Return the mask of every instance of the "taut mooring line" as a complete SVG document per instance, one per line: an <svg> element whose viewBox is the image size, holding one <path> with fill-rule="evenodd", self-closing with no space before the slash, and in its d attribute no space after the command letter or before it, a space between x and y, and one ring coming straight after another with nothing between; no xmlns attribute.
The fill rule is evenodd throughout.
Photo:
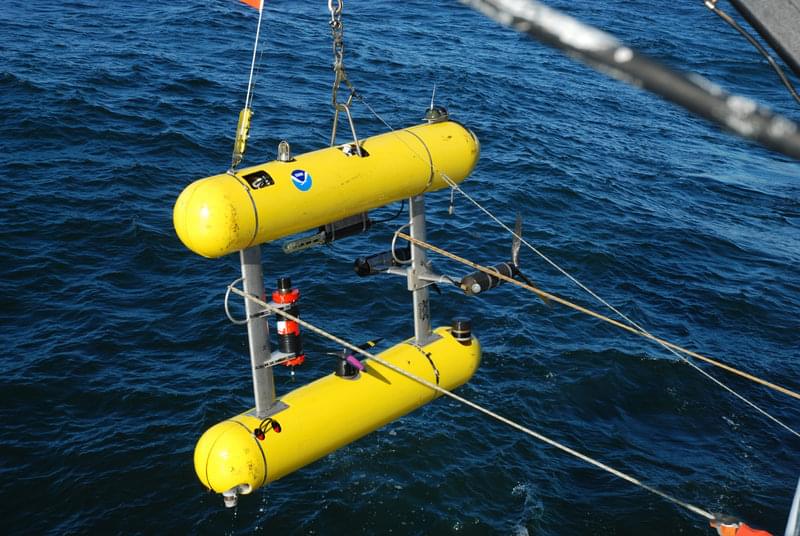
<svg viewBox="0 0 800 536"><path fill-rule="evenodd" d="M638 335L670 349L687 355L794 398L800 400L800 394L792 390L778 385L731 366L655 336L648 332L620 322L595 311L586 308L568 300L507 276L487 267L483 266L426 242L421 241L399 231L397 236L414 244L505 281L527 290L544 299L550 300L634 334ZM707 376L717 383L799 438L799 433L784 423L734 391L711 376Z"/></svg>

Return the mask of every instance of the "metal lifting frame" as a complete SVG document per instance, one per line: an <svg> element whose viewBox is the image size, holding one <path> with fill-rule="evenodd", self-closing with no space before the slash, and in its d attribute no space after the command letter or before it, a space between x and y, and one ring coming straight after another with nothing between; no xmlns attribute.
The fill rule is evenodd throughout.
<svg viewBox="0 0 800 536"><path fill-rule="evenodd" d="M245 298L245 308L247 319L247 329L256 409L256 415L260 418L266 417L275 402L275 390L273 372L268 362L271 358L268 323L264 317L264 309L252 300ZM243 281L243 291L249 295L264 298L265 292L260 247L255 246L240 251L240 255Z"/></svg>
<svg viewBox="0 0 800 536"><path fill-rule="evenodd" d="M421 247L411 244L411 264L406 270L408 286L408 290L412 292L415 336L416 345L423 346L435 339L431 330L429 291L430 282L424 278L429 273L426 251ZM426 228L424 195L419 195L409 199L409 214L410 236L422 241L426 241Z"/></svg>
<svg viewBox="0 0 800 536"><path fill-rule="evenodd" d="M248 339L254 390L256 416L263 418L274 412L276 407L276 398L272 365L288 355L277 352L273 355L270 350L269 331L265 309L250 299L245 299ZM407 281L407 289L412 292L414 323L415 343L421 347L439 338L431 330L429 287L433 282L443 281L443 277L431 272L425 249L411 244L411 263L404 271ZM255 245L240 252L244 292L248 295L265 298L265 292L260 247ZM421 241L427 241L424 196L419 195L409 199L409 219L410 235ZM390 274L400 271L390 270Z"/></svg>

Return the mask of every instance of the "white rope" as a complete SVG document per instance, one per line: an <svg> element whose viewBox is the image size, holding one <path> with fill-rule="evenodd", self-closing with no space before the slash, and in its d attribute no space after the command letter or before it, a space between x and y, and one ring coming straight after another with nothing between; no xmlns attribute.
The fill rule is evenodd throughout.
<svg viewBox="0 0 800 536"><path fill-rule="evenodd" d="M518 239L536 254L577 285L624 320L631 326L655 342L703 375L707 378L738 398L795 436L800 438L800 433L789 426L709 373L703 370L687 357L665 344L622 312L595 293L522 237L495 216L487 209L460 188L458 184L444 174L441 175L448 184L471 202L495 222L512 235Z"/></svg>
<svg viewBox="0 0 800 536"><path fill-rule="evenodd" d="M709 379L753 408L757 411L800 439L800 434L795 430L724 383L699 367L687 358L665 344L585 285L521 236L516 233L487 209L463 190L457 183L434 165L442 178L453 190L457 191L513 236L519 239L524 245L583 290L589 294L624 320L631 326L654 341ZM361 100L374 116L393 132L396 130L374 110L366 100L362 98ZM421 158L414 148L405 142L402 137L398 137L411 151Z"/></svg>
<svg viewBox="0 0 800 536"><path fill-rule="evenodd" d="M254 74L257 53L263 14L264 0L261 0L260 4L257 28L253 50L246 97L245 108L250 108L252 103L253 90Z"/></svg>
<svg viewBox="0 0 800 536"><path fill-rule="evenodd" d="M262 307L295 322L309 330L380 364L399 374L490 417L502 423L614 475L681 507L709 520L714 519L714 515L706 510L681 500L669 494L659 490L626 473L615 469L587 455L581 453L561 443L507 418L411 373L386 360L340 338L260 299L244 292L232 286L228 286L230 290L246 299L250 300Z"/></svg>

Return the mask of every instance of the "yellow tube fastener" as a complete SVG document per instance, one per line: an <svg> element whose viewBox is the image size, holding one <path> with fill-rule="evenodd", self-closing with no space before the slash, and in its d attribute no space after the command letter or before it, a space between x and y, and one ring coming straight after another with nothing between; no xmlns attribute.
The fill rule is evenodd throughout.
<svg viewBox="0 0 800 536"><path fill-rule="evenodd" d="M250 128L253 112L251 108L245 107L240 112L237 127L232 160L232 165L235 166L240 163L246 151L247 143L249 136Z"/></svg>
<svg viewBox="0 0 800 536"><path fill-rule="evenodd" d="M206 487L218 493L234 490L246 494L309 464L437 398L441 394L370 359L363 361L366 369L351 379L332 374L294 390L280 398L278 407L286 407L269 416L279 423L280 432L268 428L261 441L254 432L262 422L252 410L215 425L203 434L196 445L194 459L196 474ZM479 365L481 354L480 345L475 337L465 344L455 340L448 327L435 330L439 338L420 349L407 340L379 354L380 358L447 390L453 390L469 380Z"/></svg>
<svg viewBox="0 0 800 536"><path fill-rule="evenodd" d="M274 161L233 172L213 176L193 182L179 196L174 207L173 222L179 238L189 249L202 256L213 258L311 229L406 198L441 189L448 185L442 175L460 184L474 168L479 155L479 142L470 130L452 120L437 123L420 125L367 138L361 145L364 155L359 157L351 144L332 147L304 154L286 162Z"/></svg>

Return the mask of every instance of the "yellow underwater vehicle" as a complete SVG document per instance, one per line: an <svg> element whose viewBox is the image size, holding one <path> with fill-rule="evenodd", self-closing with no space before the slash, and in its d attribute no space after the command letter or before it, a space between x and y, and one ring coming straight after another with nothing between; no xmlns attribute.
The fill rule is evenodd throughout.
<svg viewBox="0 0 800 536"><path fill-rule="evenodd" d="M425 240L425 194L447 187L446 179L460 183L470 174L479 156L479 141L469 129L449 119L445 110L434 107L427 115L428 123L368 138L357 144L344 144L293 157L284 141L276 161L200 179L184 189L174 206L174 225L180 239L192 252L214 258L240 251L244 293L253 299L246 299L247 323L256 407L213 426L199 439L193 460L198 477L206 487L224 495L226 505L235 506L239 494L247 494L310 463L438 397L439 393L381 363L388 362L408 373L451 391L469 380L480 363L481 351L466 319L455 320L452 326L431 330L429 286L443 277L431 272L424 249L413 246L362 259L358 269L362 274L388 272L405 274L412 299L415 324L415 335L379 354L380 362L343 354L331 374L280 396L276 394L271 366L282 363L296 366L304 360L298 322L277 315L278 350L270 351L268 308L260 301L265 295L259 244L316 228L318 234L288 243L289 251L329 242L369 227L368 210L408 198L410 236ZM271 297L271 306L297 317L299 293L288 278L281 277ZM348 407L348 420L339 419L341 407Z"/></svg>

